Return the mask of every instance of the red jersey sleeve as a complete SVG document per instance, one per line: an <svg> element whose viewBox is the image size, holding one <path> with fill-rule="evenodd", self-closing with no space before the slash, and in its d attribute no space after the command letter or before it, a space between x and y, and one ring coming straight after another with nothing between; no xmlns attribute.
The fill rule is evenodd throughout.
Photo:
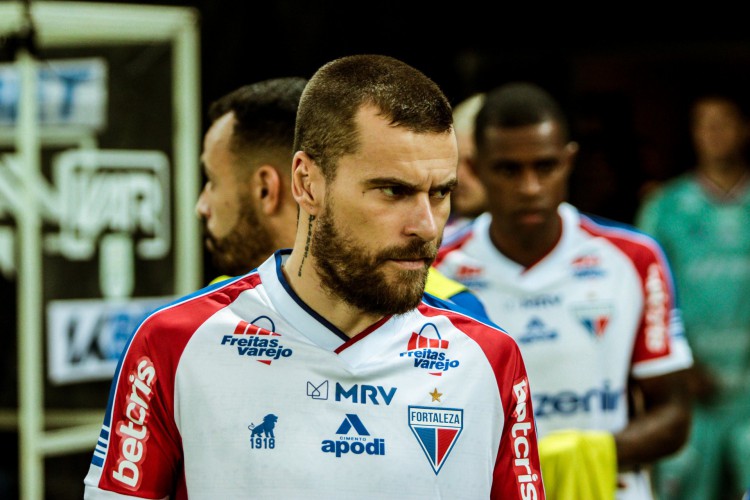
<svg viewBox="0 0 750 500"><path fill-rule="evenodd" d="M513 345L506 360L495 368L504 411L504 423L493 478L492 499L510 499L533 500L546 498L543 485L539 458L537 436L530 388L524 363L520 351L514 341L508 343Z"/></svg>
<svg viewBox="0 0 750 500"><path fill-rule="evenodd" d="M109 403L99 441L89 473L86 478L87 498L97 498L96 491L116 493L131 497L154 498L174 497L182 468L180 435L174 420L174 378L175 370L182 348L178 345L163 341L168 335L162 331L164 324L163 316L157 315L149 318L136 332L122 357L113 382Z"/></svg>

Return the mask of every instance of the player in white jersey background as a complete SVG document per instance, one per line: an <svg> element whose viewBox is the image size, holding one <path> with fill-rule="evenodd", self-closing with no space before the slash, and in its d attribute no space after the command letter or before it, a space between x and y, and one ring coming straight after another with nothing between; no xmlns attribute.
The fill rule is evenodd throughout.
<svg viewBox="0 0 750 500"><path fill-rule="evenodd" d="M201 161L206 181L196 204L196 214L200 217L206 247L212 258L214 271L223 274L224 278L244 274L257 267L275 250L290 247L294 240L298 208L291 192L291 167L295 122L299 99L308 80L301 77L282 77L257 82L237 88L211 103L208 110L210 125L204 137Z"/></svg>
<svg viewBox="0 0 750 500"><path fill-rule="evenodd" d="M444 239L450 239L451 235L463 227L486 210L486 202L487 196L483 185L470 168L469 164L474 154L474 124L476 116L484 101L484 93L476 93L460 102L453 108L454 128L456 134L459 156L457 175L459 184L451 195L451 214L444 230Z"/></svg>
<svg viewBox="0 0 750 500"><path fill-rule="evenodd" d="M252 272L205 288L149 316L132 336L116 372L102 431L85 481L87 498L368 498L439 498L544 499L531 392L518 344L499 327L450 302L423 293L450 209L449 195L456 182L457 151L450 106L442 91L424 74L398 60L386 56L364 55L340 58L321 67L306 85L298 109L292 170L292 192L301 212L293 249L277 251Z"/></svg>
<svg viewBox="0 0 750 500"><path fill-rule="evenodd" d="M491 319L499 321L519 343L528 368L539 432L542 469L549 498L596 498L614 494L617 469L617 498L639 500L652 497L647 469L653 461L677 451L686 440L690 417L683 377L693 360L681 328L669 266L657 242L631 228L586 216L567 203L567 184L578 146L573 142L560 106L548 92L532 83L514 82L490 91L476 119L474 170L487 189L489 209L465 231L444 244L435 265L443 273L469 286L481 298Z"/></svg>

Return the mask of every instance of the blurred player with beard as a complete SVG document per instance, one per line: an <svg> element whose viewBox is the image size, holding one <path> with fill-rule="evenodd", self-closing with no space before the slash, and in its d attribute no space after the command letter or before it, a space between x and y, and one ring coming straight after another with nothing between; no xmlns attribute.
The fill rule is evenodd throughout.
<svg viewBox="0 0 750 500"><path fill-rule="evenodd" d="M271 253L277 249L291 246L297 218L297 205L291 194L290 169L294 136L294 125L299 100L307 80L298 76L268 80L244 86L220 98L209 106L210 127L204 138L202 160L206 182L196 205L196 211L202 221L207 248L212 255L214 267L226 277L243 274L257 267Z"/></svg>
<svg viewBox="0 0 750 500"><path fill-rule="evenodd" d="M450 193L456 184L457 150L450 104L438 86L420 71L390 56L360 55L340 58L323 65L310 80L299 102L290 187L301 212L292 249L278 250L249 273L209 286L150 315L136 330L118 366L102 431L86 480L86 498L427 498L544 499L530 390L523 361L516 343L497 325L423 291L450 209Z"/></svg>

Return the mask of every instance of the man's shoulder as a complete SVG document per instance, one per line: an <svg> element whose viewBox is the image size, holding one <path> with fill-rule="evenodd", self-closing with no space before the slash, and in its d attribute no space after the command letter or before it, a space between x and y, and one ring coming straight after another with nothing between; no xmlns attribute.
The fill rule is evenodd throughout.
<svg viewBox="0 0 750 500"><path fill-rule="evenodd" d="M655 239L649 234L635 225L630 223L616 220L590 213L581 213L580 224L581 228L586 232L594 236L617 242L622 240L626 241L635 246L644 246L651 247L657 244Z"/></svg>
<svg viewBox="0 0 750 500"><path fill-rule="evenodd" d="M419 307L419 315L434 318L443 315L450 323L452 328L459 334L470 338L482 346L484 350L509 347L514 351L517 347L515 341L504 328L489 318L480 302L481 312L450 300L441 299L432 295L425 294L422 303Z"/></svg>
<svg viewBox="0 0 750 500"><path fill-rule="evenodd" d="M195 329L214 313L236 300L242 292L254 288L260 284L260 278L256 272L245 276L215 280L207 286L178 298L158 308L145 318L142 324L149 331L163 330L165 328L172 330L178 329L188 331Z"/></svg>
<svg viewBox="0 0 750 500"><path fill-rule="evenodd" d="M643 205L649 207L653 210L675 210L674 201L679 198L690 196L700 192L699 184L695 172L689 171L667 180L660 183L651 189L643 198Z"/></svg>
<svg viewBox="0 0 750 500"><path fill-rule="evenodd" d="M650 234L634 225L590 214L581 214L581 227L583 231L596 240L608 245L632 261L639 267L654 261L663 259L663 249L660 242Z"/></svg>
<svg viewBox="0 0 750 500"><path fill-rule="evenodd" d="M435 268L430 267L426 283L425 292L426 293L458 305L474 313L482 316L486 316L486 311L484 305L468 287L461 283L446 276Z"/></svg>

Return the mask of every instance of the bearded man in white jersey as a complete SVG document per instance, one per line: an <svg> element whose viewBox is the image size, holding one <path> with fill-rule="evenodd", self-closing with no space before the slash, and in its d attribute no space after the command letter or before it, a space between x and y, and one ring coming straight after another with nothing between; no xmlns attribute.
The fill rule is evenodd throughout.
<svg viewBox="0 0 750 500"><path fill-rule="evenodd" d="M468 285L483 302L490 318L502 323L518 342L526 361L534 393L545 489L554 498L611 498L641 500L652 497L647 469L653 461L676 451L686 440L690 417L683 376L693 360L680 326L669 267L657 242L629 227L582 214L567 202L567 184L578 146L570 138L567 121L557 101L543 89L528 82L513 82L489 92L476 118L474 170L488 192L489 211L475 219L467 233L442 247L435 266L449 277ZM629 397L638 394L637 405Z"/></svg>
<svg viewBox="0 0 750 500"><path fill-rule="evenodd" d="M213 279L212 283L249 272L261 264L273 250L291 247L296 235L298 207L291 193L291 167L296 116L299 100L307 80L300 77L283 77L265 80L240 87L212 102L208 115L212 123L205 135L201 158L206 181L196 204L196 212L203 226L206 246L213 260L213 267L223 275ZM475 312L484 313L482 306L466 287L441 275L431 267L425 291L442 299L448 299ZM457 141L462 144L456 128Z"/></svg>
<svg viewBox="0 0 750 500"><path fill-rule="evenodd" d="M413 67L387 56L361 55L337 59L320 68L305 87L297 114L291 186L301 213L293 248L277 251L250 273L212 285L150 315L134 333L118 367L102 431L85 481L87 498L324 498L328 499L439 498L544 499L530 389L519 347L501 328L459 306L423 292L429 268L436 255L450 208L449 195L456 183L457 150L450 105L438 85Z"/></svg>

